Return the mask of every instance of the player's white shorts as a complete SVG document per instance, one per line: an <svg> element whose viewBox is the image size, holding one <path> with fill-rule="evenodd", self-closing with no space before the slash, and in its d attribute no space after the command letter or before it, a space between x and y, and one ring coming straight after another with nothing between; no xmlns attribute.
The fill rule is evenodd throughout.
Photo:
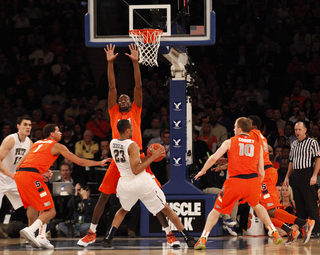
<svg viewBox="0 0 320 255"><path fill-rule="evenodd" d="M163 192L152 178L152 176L144 171L139 174L134 176L126 177L120 177L117 187L117 197L119 198L122 208L127 211L130 211L133 205L140 199L141 201L154 216L164 208L166 204L166 200L165 196Z"/></svg>
<svg viewBox="0 0 320 255"><path fill-rule="evenodd" d="M5 195L6 195L12 205L15 210L22 206L23 206L17 187L17 186L14 180L7 182L0 181L0 209L1 207L4 194Z"/></svg>

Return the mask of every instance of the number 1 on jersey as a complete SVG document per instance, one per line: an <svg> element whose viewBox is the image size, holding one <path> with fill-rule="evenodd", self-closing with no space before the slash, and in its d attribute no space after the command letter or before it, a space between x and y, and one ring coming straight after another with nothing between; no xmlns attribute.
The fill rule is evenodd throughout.
<svg viewBox="0 0 320 255"><path fill-rule="evenodd" d="M41 145L37 145L39 146L36 148L36 151L35 149L33 153L37 152L43 145L44 144L39 144Z"/></svg>

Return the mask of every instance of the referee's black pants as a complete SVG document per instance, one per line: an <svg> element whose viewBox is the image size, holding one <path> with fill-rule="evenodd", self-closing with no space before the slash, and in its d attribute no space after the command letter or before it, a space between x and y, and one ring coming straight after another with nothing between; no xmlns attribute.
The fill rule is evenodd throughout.
<svg viewBox="0 0 320 255"><path fill-rule="evenodd" d="M307 219L309 217L315 221L315 226L313 232L320 232L319 212L317 205L317 185L310 186L310 180L314 172L314 168L307 168L305 169L295 169L293 173L292 184L293 194L296 206L296 216L303 219Z"/></svg>

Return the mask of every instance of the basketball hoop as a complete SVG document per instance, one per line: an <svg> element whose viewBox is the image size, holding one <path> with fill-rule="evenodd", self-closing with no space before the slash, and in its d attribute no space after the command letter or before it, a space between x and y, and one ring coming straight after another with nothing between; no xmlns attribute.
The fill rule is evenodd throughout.
<svg viewBox="0 0 320 255"><path fill-rule="evenodd" d="M158 66L157 59L158 51L160 44L160 38L163 33L163 31L158 29L134 29L136 30L131 30L130 29L129 34L133 39L136 45L138 46L140 55L139 58L139 63L149 66Z"/></svg>

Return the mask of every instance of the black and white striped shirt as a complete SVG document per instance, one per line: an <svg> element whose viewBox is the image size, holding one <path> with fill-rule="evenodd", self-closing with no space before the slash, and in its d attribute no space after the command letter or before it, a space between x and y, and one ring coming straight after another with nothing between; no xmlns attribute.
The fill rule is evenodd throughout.
<svg viewBox="0 0 320 255"><path fill-rule="evenodd" d="M301 141L296 140L292 143L289 157L289 161L293 163L293 169L303 169L307 168L314 167L314 162L316 157L320 157L320 150L318 142L315 140L308 137Z"/></svg>

